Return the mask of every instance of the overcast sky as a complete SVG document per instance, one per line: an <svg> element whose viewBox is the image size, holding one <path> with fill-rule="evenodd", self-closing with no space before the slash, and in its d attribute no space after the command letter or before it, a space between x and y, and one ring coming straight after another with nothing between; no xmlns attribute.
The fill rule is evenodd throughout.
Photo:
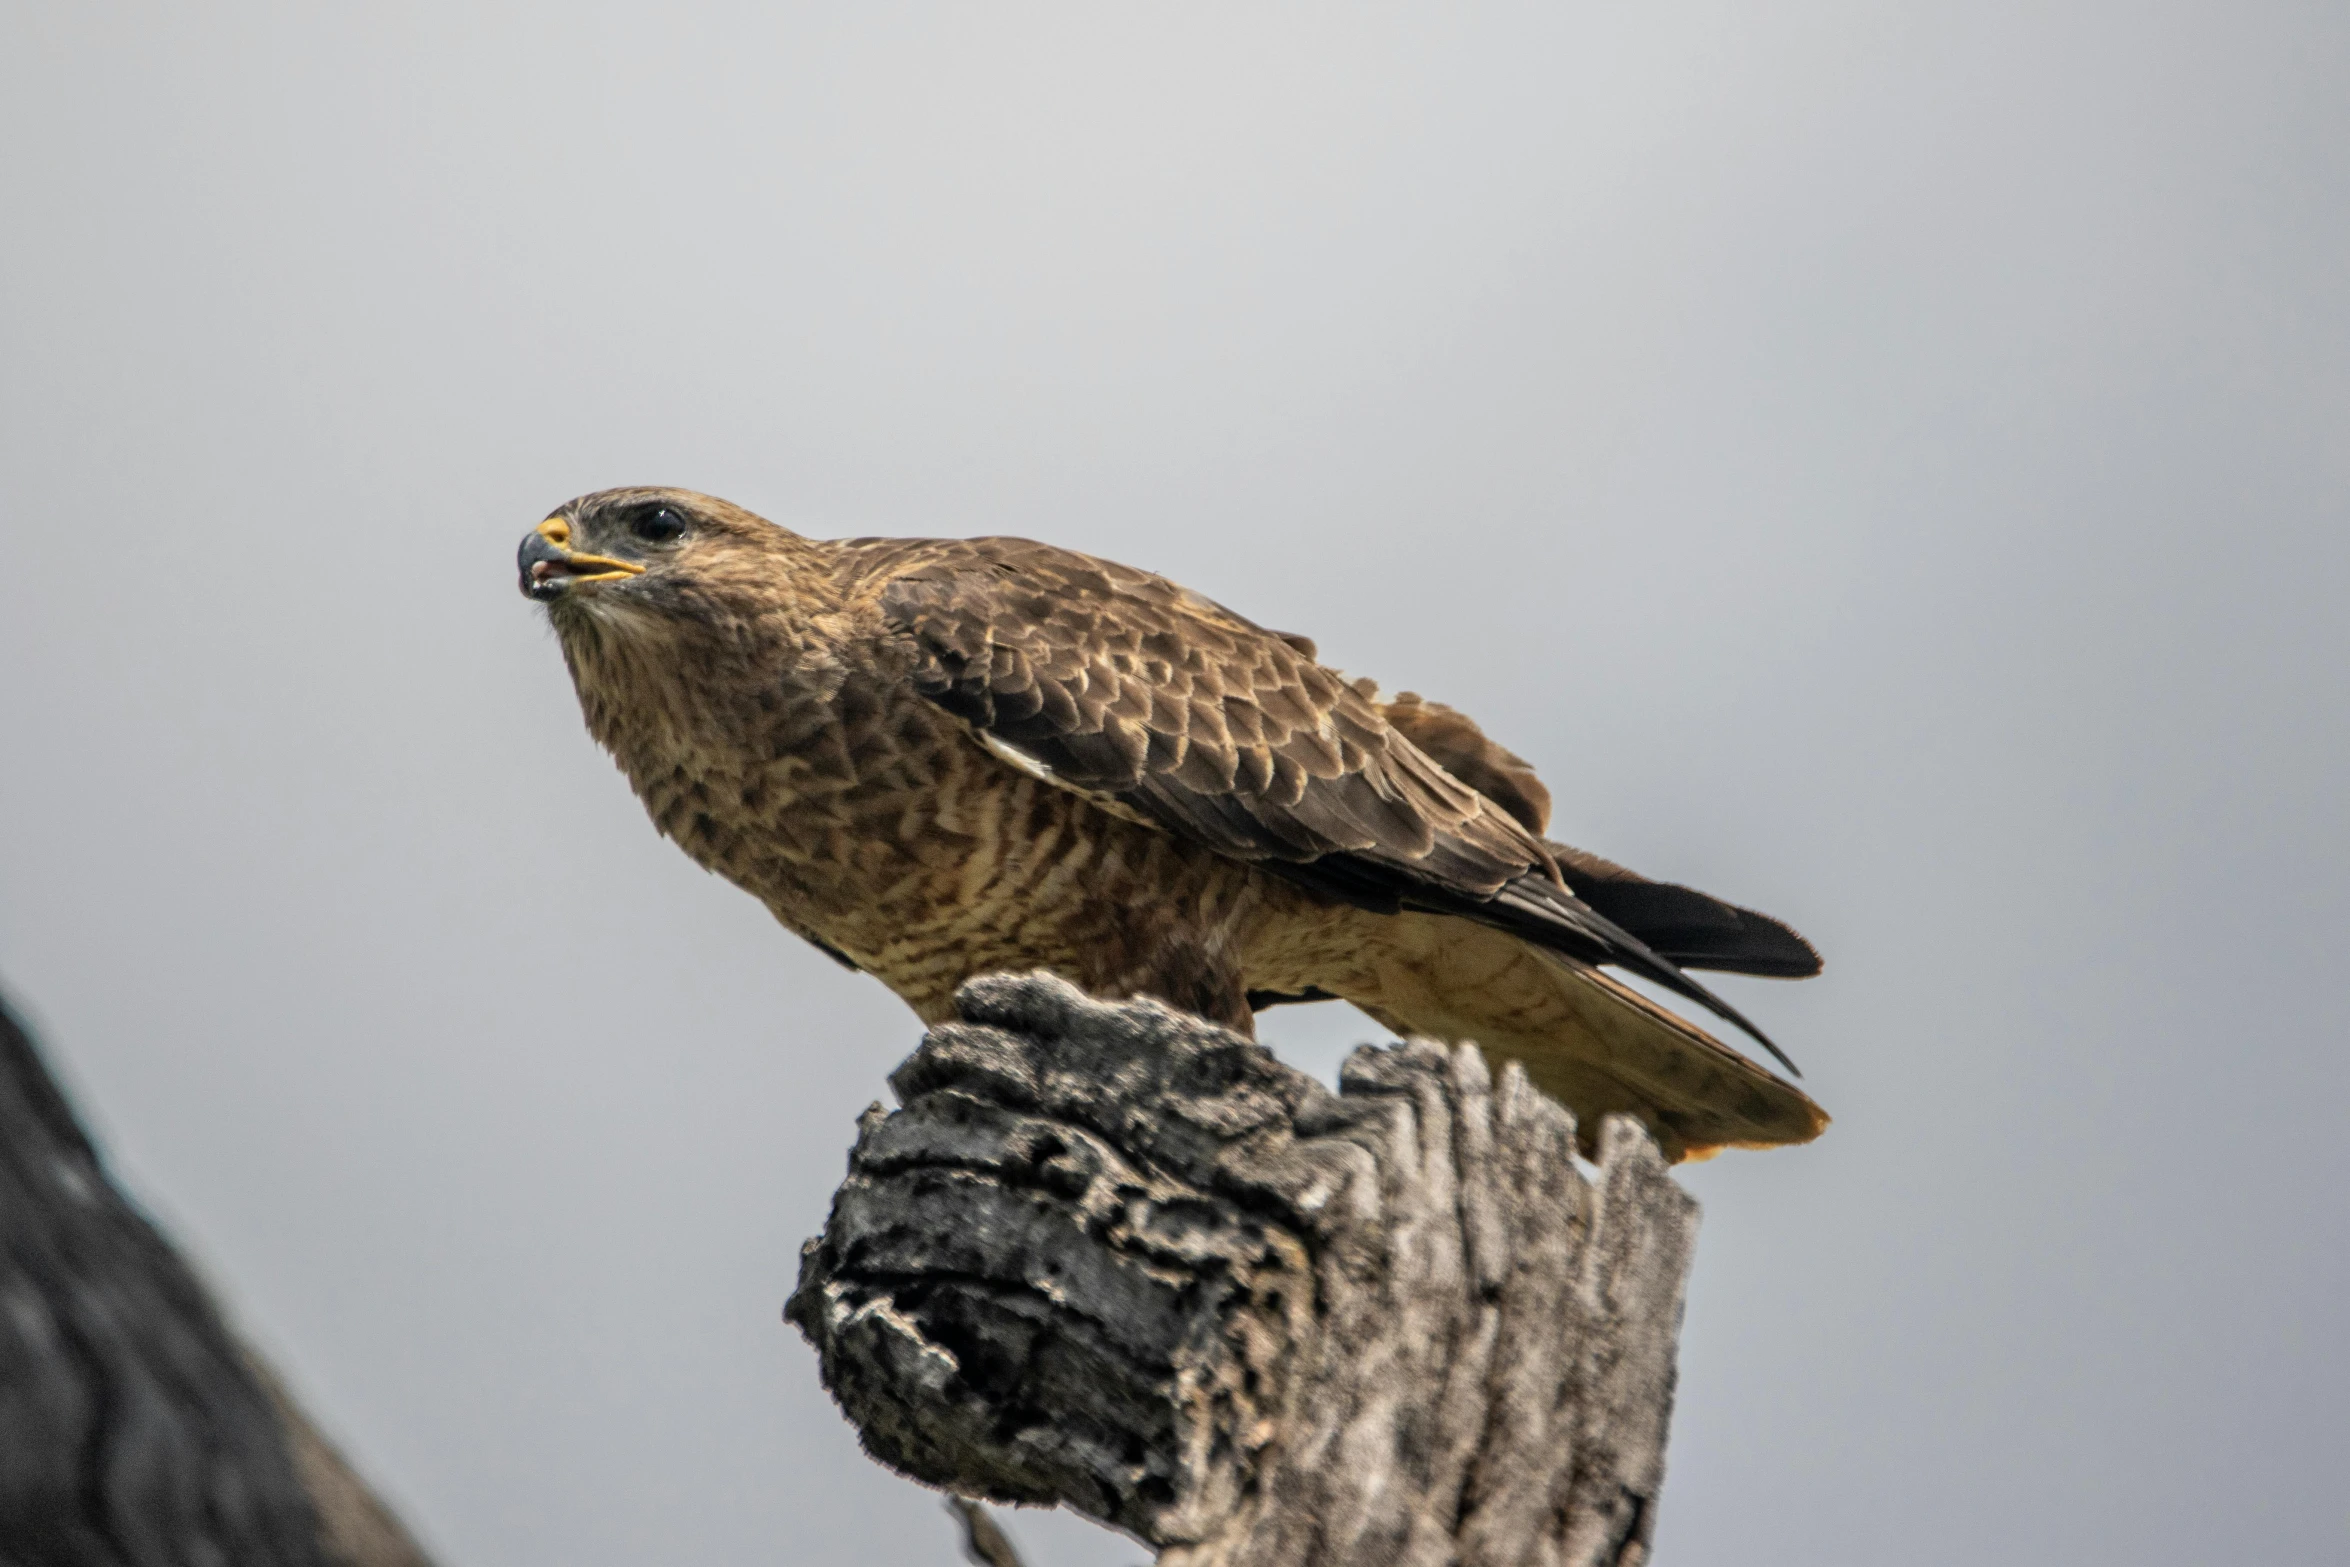
<svg viewBox="0 0 2350 1567"><path fill-rule="evenodd" d="M513 545L557 501L620 482L713 490L807 533L1026 534L1163 571L1369 675L1464 707L1545 771L1564 839L1785 916L1827 953L1825 978L1722 986L1795 1054L1837 1124L1819 1144L1691 1169L1705 1212L1658 1543L1665 1564L2318 1562L2350 1549L2345 951L2350 939L2350 9L2277 3L1091 7L28 4L0 40L0 971L126 1174L450 1567L952 1560L937 1500L865 1460L779 1312L863 1108L917 1037L911 1015L662 843L583 727L543 615L514 592ZM1013 1516L1039 1567L1114 1567L1142 1551L1068 1518ZM1325 1072L1368 1023L1324 1007L1267 1019L1289 1058Z"/></svg>

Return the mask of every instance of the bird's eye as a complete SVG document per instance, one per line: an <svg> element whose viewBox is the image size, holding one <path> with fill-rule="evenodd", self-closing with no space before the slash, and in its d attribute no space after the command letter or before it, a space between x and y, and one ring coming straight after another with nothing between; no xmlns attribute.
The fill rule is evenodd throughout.
<svg viewBox="0 0 2350 1567"><path fill-rule="evenodd" d="M685 519L675 508L664 505L644 509L635 513L628 522L631 532L642 541L655 544L671 542L683 535L687 526Z"/></svg>

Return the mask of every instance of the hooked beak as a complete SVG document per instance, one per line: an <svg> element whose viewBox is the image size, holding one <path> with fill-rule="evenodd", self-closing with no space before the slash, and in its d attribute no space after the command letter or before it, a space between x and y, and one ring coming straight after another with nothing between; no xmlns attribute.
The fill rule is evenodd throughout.
<svg viewBox="0 0 2350 1567"><path fill-rule="evenodd" d="M614 558L575 552L569 548L572 528L563 517L550 517L524 538L518 552L520 588L524 595L539 602L552 602L580 584L620 580L644 573L644 565Z"/></svg>

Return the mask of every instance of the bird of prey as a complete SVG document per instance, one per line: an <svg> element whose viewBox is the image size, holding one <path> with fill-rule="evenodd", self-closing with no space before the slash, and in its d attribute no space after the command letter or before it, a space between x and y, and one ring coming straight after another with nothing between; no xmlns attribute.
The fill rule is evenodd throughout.
<svg viewBox="0 0 2350 1567"><path fill-rule="evenodd" d="M659 830L844 965L876 976L929 1023L951 1018L957 986L982 972L1048 970L1103 998L1150 996L1253 1036L1254 1012L1284 1002L1345 998L1398 1033L1474 1041L1574 1110L1588 1137L1609 1112L1637 1116L1672 1158L1811 1140L1828 1120L1806 1095L1606 971L1636 975L1769 1041L1687 969L1798 977L1818 972L1817 953L1784 924L1545 839L1550 798L1530 767L1452 709L1405 694L1390 703L1318 662L1315 648L1153 574L1021 538L812 540L719 499L679 489L631 487L571 500L523 538L521 590L548 608L591 735L612 753Z"/></svg>

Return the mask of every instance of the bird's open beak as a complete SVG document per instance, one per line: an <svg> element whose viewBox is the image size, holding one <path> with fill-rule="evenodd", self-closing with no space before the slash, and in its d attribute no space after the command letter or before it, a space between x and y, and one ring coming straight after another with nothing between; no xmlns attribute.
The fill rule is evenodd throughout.
<svg viewBox="0 0 2350 1567"><path fill-rule="evenodd" d="M552 601L579 584L619 580L643 573L643 565L609 557L575 552L569 548L572 528L563 517L550 517L524 538L518 552L520 587L525 596L541 602Z"/></svg>

